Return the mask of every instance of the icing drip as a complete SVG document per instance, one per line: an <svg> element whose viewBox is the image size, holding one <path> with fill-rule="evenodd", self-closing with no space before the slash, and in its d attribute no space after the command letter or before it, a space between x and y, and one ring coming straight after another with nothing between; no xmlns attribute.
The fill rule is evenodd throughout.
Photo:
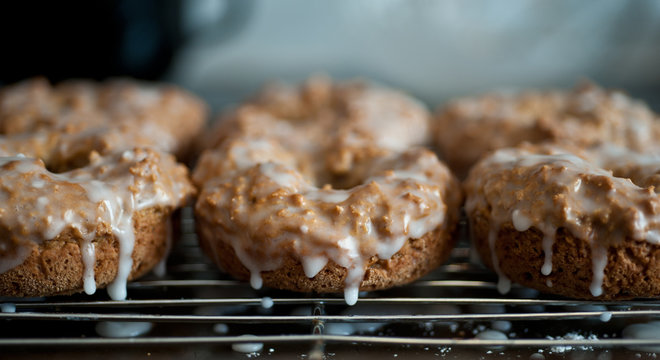
<svg viewBox="0 0 660 360"><path fill-rule="evenodd" d="M179 167L170 155L162 155L150 150L135 150L104 157L93 155L89 166L68 172L57 174L49 172L41 161L22 157L0 158L0 215L0 226L13 231L18 242L12 242L10 238L0 243L0 270L7 271L20 264L24 261L32 246L63 236L70 236L79 243L83 268L83 288L86 293L91 294L96 290L94 269L97 261L95 239L105 233L114 236L119 243L118 266L116 278L107 288L111 299L118 300L126 298L126 282L131 273L133 262L132 256L135 240L133 218L134 212L158 206L171 208L180 205L193 191L185 180L185 169ZM27 255L16 262L16 255L27 250Z"/></svg>
<svg viewBox="0 0 660 360"><path fill-rule="evenodd" d="M660 338L660 321L650 321L646 323L642 323L632 324L625 327L622 332L622 337L625 339L648 340L655 340L655 345ZM628 346L628 348L639 351L645 351L653 353L660 352L660 346L654 345L635 345L633 346Z"/></svg>
<svg viewBox="0 0 660 360"><path fill-rule="evenodd" d="M81 251L84 269L83 282L84 290L86 294L91 295L96 292L95 267L96 259L95 248L94 243L90 241L84 240L81 245Z"/></svg>
<svg viewBox="0 0 660 360"><path fill-rule="evenodd" d="M555 240L556 232L556 228L550 227L552 229L542 232L544 233L543 238L542 245L544 253L544 262L541 271L542 274L547 276L551 274L552 270L552 265L553 245Z"/></svg>
<svg viewBox="0 0 660 360"><path fill-rule="evenodd" d="M119 261L117 274L115 280L107 286L108 293L113 300L121 300L125 299L127 294L126 287L127 281L132 269L133 263L132 254L135 243L135 236L132 225L132 216L126 216L124 220L119 222L119 226L113 228L113 233L119 241Z"/></svg>
<svg viewBox="0 0 660 360"><path fill-rule="evenodd" d="M205 121L205 107L200 101L186 93L175 88L123 80L113 80L102 83L83 81L68 81L53 87L42 79L32 79L4 88L0 101L0 134L5 135L0 137L0 155L22 153L42 159L52 168L54 164L60 164L95 150L106 154L135 147L147 147L169 152L180 152ZM180 126L179 119L186 119L186 126Z"/></svg>
<svg viewBox="0 0 660 360"><path fill-rule="evenodd" d="M99 208L100 217L110 224L112 233L119 242L119 254L117 274L115 280L107 286L108 293L113 300L122 300L126 298L126 283L132 269L133 262L132 256L135 240L135 236L133 226L133 214L135 206L135 198L133 194L127 196L117 195L112 187L96 180L92 180L81 184L85 190L90 201L101 205ZM125 152L121 155L125 160L132 161L134 157L129 152Z"/></svg>
<svg viewBox="0 0 660 360"><path fill-rule="evenodd" d="M112 322L100 322L96 324L95 329L98 335L108 338L131 338L143 335L149 332L153 327L153 323L145 322L122 322L114 321Z"/></svg>
<svg viewBox="0 0 660 360"><path fill-rule="evenodd" d="M252 160L253 166L241 171L230 172L204 188L197 205L197 213L225 224L215 230L223 233L222 238L230 241L236 255L250 272L250 283L255 289L262 286L261 272L275 270L280 266L284 249L291 244L299 258L307 277L314 277L330 260L348 270L345 286L345 297L348 305L356 302L368 259L376 253L380 259L388 259L398 252L409 238L418 238L440 226L445 219L447 191L436 184L443 184L449 174L432 153L420 149L401 154L395 154L369 168L361 184L349 190L320 188L311 184L291 168L270 162L259 163L257 159ZM247 159L241 159L239 163L248 165ZM251 183L244 183L249 178L256 179ZM257 199L249 202L244 199Z"/></svg>
<svg viewBox="0 0 660 360"><path fill-rule="evenodd" d="M517 209L512 212L512 222L516 230L522 232L528 230L531 226L533 224L531 219L522 214L523 213L519 210Z"/></svg>
<svg viewBox="0 0 660 360"><path fill-rule="evenodd" d="M204 241L230 246L240 261L250 271L250 282L255 289L262 285L261 272L279 270L285 261L301 262L306 277L314 277L330 263L347 269L344 287L346 303L355 304L368 266L374 256L383 260L389 259L400 250L409 239L419 238L441 226L446 218L447 202L458 203L461 194L450 194L447 188L457 183L433 153L420 149L404 151L429 140L429 115L423 105L396 91L354 83L337 84L321 79L312 79L298 90L287 86L267 89L254 101L239 108L222 123L211 146L200 158L193 177L201 192L196 205L196 214L205 224L199 228Z"/></svg>
<svg viewBox="0 0 660 360"><path fill-rule="evenodd" d="M590 285L590 291L592 295L596 297L601 295L603 291L602 287L604 278L604 270L607 264L607 250L603 247L599 245L595 244L592 247L592 281Z"/></svg>
<svg viewBox="0 0 660 360"><path fill-rule="evenodd" d="M488 236L488 241L492 258L493 268L498 276L498 280L497 289L501 294L505 294L509 292L511 287L511 282L506 275L503 274L500 269L499 262L495 248L495 244L497 237L497 230L499 227L492 226L490 230Z"/></svg>
<svg viewBox="0 0 660 360"><path fill-rule="evenodd" d="M582 151L579 157L559 147L547 146L530 147L514 149L501 149L476 165L466 183L467 196L466 211L471 214L478 210L490 209L491 227L488 234L488 241L496 272L500 273L494 249L494 243L501 226L509 222L515 230L523 232L533 227L542 233L542 244L544 259L540 272L547 277L552 273L553 247L559 227L567 231L591 245L592 269L593 277L589 290L594 297L602 295L608 248L617 242L627 238L654 243L660 241L660 200L655 192L660 161L660 156L637 154L627 150L605 146ZM552 282L548 281L547 287L552 287Z"/></svg>
<svg viewBox="0 0 660 360"><path fill-rule="evenodd" d="M258 290L259 288L260 290L263 285L263 281L261 277L260 272L258 269L254 270L250 269L251 276L250 277L250 283L253 288Z"/></svg>
<svg viewBox="0 0 660 360"><path fill-rule="evenodd" d="M245 342L241 343L236 343L232 344L232 349L237 352L244 353L257 353L263 349L263 343L256 343ZM248 339L253 338L257 338L256 336L248 334L245 334L240 336Z"/></svg>
<svg viewBox="0 0 660 360"><path fill-rule="evenodd" d="M327 264L328 260L325 256L311 256L310 257L306 257L302 259L303 268L306 276L312 278L318 274ZM303 234L307 233L307 231L303 231Z"/></svg>

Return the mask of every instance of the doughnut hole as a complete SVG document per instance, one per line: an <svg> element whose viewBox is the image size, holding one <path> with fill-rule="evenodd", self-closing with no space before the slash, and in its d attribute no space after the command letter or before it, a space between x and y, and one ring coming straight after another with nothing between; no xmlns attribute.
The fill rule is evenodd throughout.
<svg viewBox="0 0 660 360"><path fill-rule="evenodd" d="M257 288L263 285L300 291L344 291L348 304L356 302L359 289L372 290L412 281L445 259L455 240L453 236L462 195L458 182L432 152L415 146L426 143L429 115L420 104L398 92L356 83L332 84L322 78L311 80L298 89L289 87L271 87L251 102L229 113L210 138L212 148L204 152L194 171L193 180L201 190L195 209L201 244L214 261L238 278L247 279Z"/></svg>

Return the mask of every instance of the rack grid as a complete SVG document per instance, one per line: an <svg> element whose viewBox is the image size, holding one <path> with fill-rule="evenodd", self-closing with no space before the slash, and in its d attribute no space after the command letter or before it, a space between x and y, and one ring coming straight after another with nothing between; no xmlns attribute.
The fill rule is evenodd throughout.
<svg viewBox="0 0 660 360"><path fill-rule="evenodd" d="M198 247L190 209L185 209L181 222L182 231L169 259L167 275L161 278L151 275L129 285L129 300L112 302L102 290L91 296L83 295L29 299L0 298L4 312L0 312L0 358L106 358L244 358L249 357L327 359L334 358L392 358L414 355L420 358L516 358L529 359L577 358L582 359L656 358L655 351L660 351L660 333L657 339L624 339L622 330L632 323L646 323L660 318L660 301L652 300L594 302L573 300L543 295L533 290L514 286L509 294L502 295L497 292L495 275L470 260L470 250L463 239L453 253L449 262L421 280L407 286L385 291L362 293L357 305L349 308L340 295L300 294L269 289L253 290L245 283L232 280L209 262ZM112 337L98 329L101 324L114 324L122 331L142 326L136 336ZM495 337L476 336L488 330L496 330ZM240 349L239 344L248 344L245 353L233 349Z"/></svg>

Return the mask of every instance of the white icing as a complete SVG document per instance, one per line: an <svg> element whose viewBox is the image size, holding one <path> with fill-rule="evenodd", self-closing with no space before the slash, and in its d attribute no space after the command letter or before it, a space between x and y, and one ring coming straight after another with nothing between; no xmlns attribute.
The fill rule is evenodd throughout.
<svg viewBox="0 0 660 360"><path fill-rule="evenodd" d="M108 338L122 338L137 337L147 333L153 328L153 324L149 322L119 322L113 321L111 322L100 322L96 324L95 329L100 336Z"/></svg>
<svg viewBox="0 0 660 360"><path fill-rule="evenodd" d="M208 223L217 224L215 231L201 229L205 239L221 239L231 246L241 262L250 272L253 286L261 286L260 272L279 269L284 256L290 255L302 263L306 276L313 277L330 261L348 269L345 298L355 303L368 259L375 255L384 260L389 259L411 238L417 238L437 229L445 219L445 197L454 198L456 194L448 195L444 184L450 175L433 154L419 149L400 156L398 152L426 142L429 136L429 114L422 104L396 91L359 84L333 84L315 79L299 89L287 87L265 92L252 103L238 109L220 126L215 149L206 151L199 160L193 179L202 188L196 210L197 216L208 216Z"/></svg>
<svg viewBox="0 0 660 360"><path fill-rule="evenodd" d="M553 246L555 239L556 229L552 228L552 229L548 231L544 231L542 243L542 247L544 252L544 262L541 269L541 273L546 276L551 274L552 270L552 264Z"/></svg>
<svg viewBox="0 0 660 360"><path fill-rule="evenodd" d="M608 322L610 321L612 317L612 313L610 312L603 312L599 317L602 322Z"/></svg>
<svg viewBox="0 0 660 360"><path fill-rule="evenodd" d="M510 321L498 320L497 321L493 321L491 324L492 329L495 330L505 333L511 330L512 326L512 324Z"/></svg>
<svg viewBox="0 0 660 360"><path fill-rule="evenodd" d="M514 226L516 230L522 232L527 230L531 227L533 223L531 219L528 217L522 214L523 213L519 210L517 209L512 212L512 221Z"/></svg>
<svg viewBox="0 0 660 360"><path fill-rule="evenodd" d="M350 192L343 190L320 190L316 191L313 191L306 194L306 198L309 200L318 201L328 203L340 203L346 201L350 196Z"/></svg>
<svg viewBox="0 0 660 360"><path fill-rule="evenodd" d="M271 309L274 304L273 299L269 297L263 297L261 300L261 306L266 309Z"/></svg>
<svg viewBox="0 0 660 360"><path fill-rule="evenodd" d="M96 258L95 247L94 243L90 241L84 240L81 244L81 250L83 265L84 266L83 279L84 290L86 294L91 295L96 292L95 270Z"/></svg>
<svg viewBox="0 0 660 360"><path fill-rule="evenodd" d="M592 295L596 297L602 295L603 291L602 286L604 278L604 270L607 264L607 250L601 246L597 245L592 245L592 273L593 271L592 281L590 285L590 291Z"/></svg>
<svg viewBox="0 0 660 360"><path fill-rule="evenodd" d="M301 261L303 266L304 272L307 277L312 278L318 274L327 264L328 258L324 256L306 256Z"/></svg>
<svg viewBox="0 0 660 360"><path fill-rule="evenodd" d="M132 256L135 240L132 215L135 208L135 196L123 197L122 194L117 195L112 188L99 181L93 180L89 182L81 184L86 191L89 199L93 202L100 203L104 209L103 213L108 220L113 234L119 242L119 257L117 274L113 282L108 285L107 289L108 293L113 300L122 300L126 298L126 284L132 268L133 262Z"/></svg>
<svg viewBox="0 0 660 360"><path fill-rule="evenodd" d="M125 224L129 225L122 228L113 228L113 232L119 241L120 245L119 254L119 261L117 274L113 282L108 285L107 290L110 297L114 300L122 300L126 298L127 292L126 286L133 264L132 254L135 242L135 234L132 227L132 217L128 217L128 218Z"/></svg>
<svg viewBox="0 0 660 360"><path fill-rule="evenodd" d="M260 271L256 270L257 271L251 270L250 285L255 289L259 289L263 286L263 281L260 274Z"/></svg>
<svg viewBox="0 0 660 360"><path fill-rule="evenodd" d="M282 187L294 187L302 181L302 180L298 174L292 171L291 172L285 171L278 171L276 163L262 163L260 167L260 171L266 176L268 177L278 185Z"/></svg>
<svg viewBox="0 0 660 360"><path fill-rule="evenodd" d="M37 188L42 188L44 186L45 182L44 183L43 179L36 179L32 181L32 187Z"/></svg>
<svg viewBox="0 0 660 360"><path fill-rule="evenodd" d="M624 339L651 340L660 340L660 321L649 321L651 322L629 325L623 330L622 335ZM630 346L631 349L641 351L656 352L660 352L660 346L646 345L639 346Z"/></svg>
<svg viewBox="0 0 660 360"><path fill-rule="evenodd" d="M500 331L487 329L478 333L475 337L476 339L483 340L489 340L493 341L502 340L507 340L508 338L506 334ZM489 346L489 348L496 350L500 350L504 347L500 346Z"/></svg>
<svg viewBox="0 0 660 360"><path fill-rule="evenodd" d="M346 304L351 306L356 304L358 300L359 290L359 285L347 284L345 289L344 292L344 296Z"/></svg>
<svg viewBox="0 0 660 360"><path fill-rule="evenodd" d="M213 331L218 334L223 335L227 334L229 331L229 326L226 324L222 323L218 323L213 326Z"/></svg>
<svg viewBox="0 0 660 360"><path fill-rule="evenodd" d="M476 165L466 183L468 194L465 209L469 214L476 209L492 209L488 241L495 270L502 278L494 248L494 244L501 225L510 222L517 231L527 231L531 226L541 231L543 235L542 244L544 259L540 272L546 276L551 274L553 250L557 229L562 228L591 244L593 277L590 286L592 296L601 296L607 261L607 250L612 240L627 237L656 244L660 242L660 213L654 210L660 206L660 200L651 187L638 186L656 174L660 168L660 155L644 155L609 146L604 146L586 151L583 155L588 161L557 147L543 147L545 154L533 153L524 149L503 149L496 152ZM524 192L525 184L535 184L534 191ZM617 222L612 228L602 226L602 221ZM631 178L613 176L613 171ZM506 280L504 286L500 280L500 287L506 288ZM633 166L631 170L625 166Z"/></svg>
<svg viewBox="0 0 660 360"><path fill-rule="evenodd" d="M263 343L234 343L236 344L232 344L232 349L237 352L246 353L255 353L261 351L263 348ZM240 337L249 338L254 338L256 339L257 337L253 335L245 334L247 335L243 335Z"/></svg>
<svg viewBox="0 0 660 360"><path fill-rule="evenodd" d="M12 303L1 303L0 306L0 311L6 313L12 313L16 312L16 305Z"/></svg>
<svg viewBox="0 0 660 360"><path fill-rule="evenodd" d="M496 253L495 248L495 244L497 237L496 227L491 227L488 236L488 242L492 258L493 268L498 276L498 280L497 289L501 294L505 294L509 292L511 287L511 281L501 272L499 264L499 260Z"/></svg>
<svg viewBox="0 0 660 360"><path fill-rule="evenodd" d="M42 210L48 205L49 201L47 197L42 197L44 196L37 198L37 205L40 211L41 210Z"/></svg>
<svg viewBox="0 0 660 360"><path fill-rule="evenodd" d="M476 338L482 340L506 340L508 339L507 335L500 331L494 330L485 330L476 335Z"/></svg>
<svg viewBox="0 0 660 360"><path fill-rule="evenodd" d="M79 243L83 268L83 283L85 293L92 294L96 289L94 270L96 263L96 257L94 240L101 231L109 231L119 242L119 263L115 280L108 287L108 292L112 299L119 300L126 298L126 282L132 268L132 255L135 239L133 224L133 213L156 205L172 207L178 205L191 190L163 173L174 165L173 158L156 164L158 153L138 150L102 157L96 155L87 167L65 173L54 174L46 170L42 162L22 157L0 158L0 213L7 213L0 220L8 228L22 231L19 245L11 244L15 253L0 257L0 272L6 271L20 264L30 254L32 244L39 244L46 240L54 239L68 229L73 229L81 238ZM11 206L8 195L14 192L21 196L12 200L21 204L21 210L8 212L4 207ZM40 179L44 185L38 189L32 188L33 182L29 179ZM149 155L154 159L147 163L142 163ZM30 186L33 191L25 191L24 186Z"/></svg>
<svg viewBox="0 0 660 360"><path fill-rule="evenodd" d="M365 126L373 135L379 146L397 151L401 151L409 147L413 144L422 144L426 140L428 123L424 119L426 111L422 104L410 98L404 97L401 93L385 88L371 87L370 91L366 91L359 96L350 100L349 108L358 109Z"/></svg>
<svg viewBox="0 0 660 360"><path fill-rule="evenodd" d="M211 216L224 225L216 230L223 233L222 238L230 242L238 258L250 272L250 282L255 289L262 286L261 272L275 270L280 266L283 243L291 243L302 265L306 276L315 277L330 260L348 270L345 286L345 298L350 305L356 302L368 259L375 254L381 259L389 259L400 250L409 238L418 238L437 228L445 221L447 193L440 186L450 175L433 154L425 150L417 149L403 154L392 154L368 168L361 184L347 190L339 189L319 188L291 168L280 163L262 162L253 154L231 165L232 170L215 169L224 175L203 188L197 211L198 216ZM225 192L226 187L217 187L218 183L235 185L246 171L258 171L258 177L264 180L253 187L240 188L244 193L236 194ZM200 161L204 169L220 158L218 154L206 156ZM213 196L213 208L199 210L208 196ZM263 238L263 233L276 234L258 243L252 237ZM251 252L257 250L270 256L255 258ZM254 165L245 169L232 169L239 164L246 166L251 160ZM373 206L383 202L386 213ZM218 233L209 233L207 238L216 238ZM251 198L256 200L242 201Z"/></svg>

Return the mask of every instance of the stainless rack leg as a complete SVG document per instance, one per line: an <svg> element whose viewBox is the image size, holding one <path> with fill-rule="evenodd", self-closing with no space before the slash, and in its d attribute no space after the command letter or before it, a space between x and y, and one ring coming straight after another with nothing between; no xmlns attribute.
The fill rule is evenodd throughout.
<svg viewBox="0 0 660 360"><path fill-rule="evenodd" d="M325 350L325 341L322 339L317 339L314 343L309 353L309 360L322 360L326 357L324 356ZM323 335L324 331L324 320L320 319L313 320L312 333L314 335ZM325 311L323 302L318 301L314 303L312 311L312 316L321 316L325 315Z"/></svg>

